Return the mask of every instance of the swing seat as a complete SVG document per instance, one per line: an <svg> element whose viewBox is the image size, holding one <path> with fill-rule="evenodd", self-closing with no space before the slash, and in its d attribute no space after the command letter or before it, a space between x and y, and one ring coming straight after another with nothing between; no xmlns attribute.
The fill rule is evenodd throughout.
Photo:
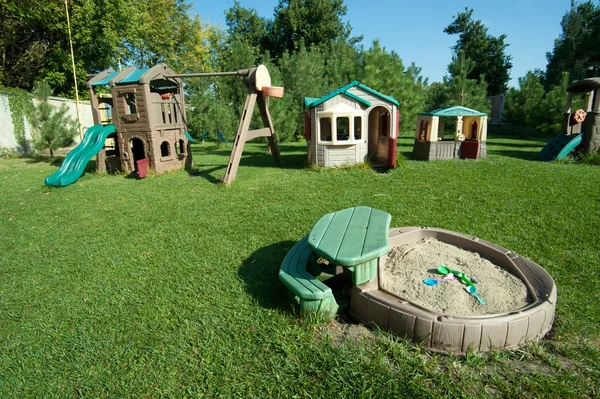
<svg viewBox="0 0 600 399"><path fill-rule="evenodd" d="M226 139L224 137L221 132L217 132L217 136L221 142L226 143L230 142Z"/></svg>
<svg viewBox="0 0 600 399"><path fill-rule="evenodd" d="M187 132L183 132L190 143L194 143L203 142L206 138L208 134L208 132L203 132L199 139L195 139L186 131Z"/></svg>

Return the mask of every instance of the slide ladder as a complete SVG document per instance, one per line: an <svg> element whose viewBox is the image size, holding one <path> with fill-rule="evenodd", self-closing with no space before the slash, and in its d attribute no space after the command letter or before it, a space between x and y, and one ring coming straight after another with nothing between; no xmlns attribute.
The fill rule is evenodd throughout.
<svg viewBox="0 0 600 399"><path fill-rule="evenodd" d="M115 128L113 124L105 125L98 124L93 126L88 129L82 141L72 150L69 153L63 162L59 170L45 179L45 184L49 186L64 187L74 182L82 175L85 168L90 159L100 151L104 146L106 138L111 134L115 132Z"/></svg>

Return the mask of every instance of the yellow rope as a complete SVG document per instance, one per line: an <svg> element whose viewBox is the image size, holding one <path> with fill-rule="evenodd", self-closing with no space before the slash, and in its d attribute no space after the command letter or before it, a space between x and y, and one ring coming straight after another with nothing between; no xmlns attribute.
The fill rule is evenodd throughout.
<svg viewBox="0 0 600 399"><path fill-rule="evenodd" d="M78 119L79 135L81 141L83 139L81 118L80 107L78 92L77 80L75 63L74 58L74 54L72 42L70 23L68 7L68 0L65 0L66 15L68 27L69 41L72 60L72 64L74 80L75 87L76 105L77 117Z"/></svg>

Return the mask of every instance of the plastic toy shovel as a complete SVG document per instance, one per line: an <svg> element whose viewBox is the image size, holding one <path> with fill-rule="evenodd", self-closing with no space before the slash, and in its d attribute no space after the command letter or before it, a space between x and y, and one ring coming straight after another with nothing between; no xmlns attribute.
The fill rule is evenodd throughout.
<svg viewBox="0 0 600 399"><path fill-rule="evenodd" d="M476 297L480 304L485 304L485 302L477 293L477 288L473 285L469 285L471 286L466 286L465 285L464 290Z"/></svg>
<svg viewBox="0 0 600 399"><path fill-rule="evenodd" d="M469 278L463 273L459 271L449 269L447 266L443 265L439 265L437 269L438 273L442 274L443 275L447 275L451 273L458 278L463 281L466 285L471 286L473 286L473 284Z"/></svg>

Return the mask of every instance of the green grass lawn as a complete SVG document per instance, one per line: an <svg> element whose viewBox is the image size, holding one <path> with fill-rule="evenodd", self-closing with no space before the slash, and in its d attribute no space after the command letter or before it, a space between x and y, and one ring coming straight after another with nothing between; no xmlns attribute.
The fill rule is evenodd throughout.
<svg viewBox="0 0 600 399"><path fill-rule="evenodd" d="M0 159L0 398L289 397L471 397L580 398L600 396L600 167L573 163L542 163L535 160L544 141L490 138L487 160L409 161L412 138L400 138L399 151L409 159L385 175L368 169L312 170L305 165L305 147L301 144L281 144L283 169L273 167L265 145L247 144L234 185L228 188L214 182L224 174L231 146L219 149L211 143L193 145L195 173L179 172L138 180L119 175L87 174L67 188L47 188L43 180L58 167L36 159ZM477 236L528 257L543 266L555 279L559 294L555 324L550 334L538 344L511 351L457 358L428 352L412 342L341 321L323 323L299 317L276 273L287 251L323 214L358 205L375 207L392 214L392 226L432 226Z"/></svg>

